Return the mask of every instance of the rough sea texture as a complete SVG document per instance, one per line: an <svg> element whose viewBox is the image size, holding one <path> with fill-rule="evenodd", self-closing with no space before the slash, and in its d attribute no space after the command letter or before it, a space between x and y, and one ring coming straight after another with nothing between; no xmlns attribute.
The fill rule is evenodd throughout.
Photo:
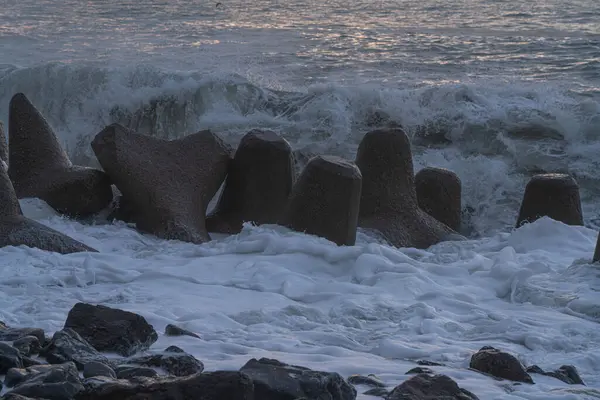
<svg viewBox="0 0 600 400"><path fill-rule="evenodd" d="M492 0L402 1L223 1L220 6L205 1L113 0L100 1L6 0L0 8L0 120L8 121L8 102L14 93L23 91L48 119L75 162L98 166L88 143L108 123L119 122L146 134L172 139L210 127L234 145L251 128L269 128L284 135L295 149L307 154L327 153L352 158L360 140L380 114L402 124L412 138L416 170L428 165L452 168L462 179L468 242L442 243L425 251L389 248L360 233L355 247L337 247L326 240L290 232L278 226L248 227L238 236L223 237L202 246L162 240L140 234L123 223L86 225L60 217L39 200L22 200L25 214L101 251L97 254L56 255L29 248L0 248L0 319L11 325L60 329L71 306L81 300L142 313L161 333L170 322L201 334L202 339L160 337L158 347L177 344L204 362L207 370L240 368L250 357L266 357L346 375L376 373L391 387L402 381L416 358L443 362L447 367L435 367L483 399L600 399L600 267L590 264L600 220L600 5L594 0L516 2ZM571 173L580 183L586 227L570 227L546 218L513 231L524 186L531 175L542 171ZM588 388L569 386L553 378L533 375L536 385L513 386L467 370L471 354L486 344L514 353L525 364L551 369L570 363L577 367Z"/></svg>

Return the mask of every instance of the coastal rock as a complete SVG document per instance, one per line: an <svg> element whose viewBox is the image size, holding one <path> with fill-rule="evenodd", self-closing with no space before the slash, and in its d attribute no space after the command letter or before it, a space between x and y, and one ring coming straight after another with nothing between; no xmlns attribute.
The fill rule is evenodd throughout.
<svg viewBox="0 0 600 400"><path fill-rule="evenodd" d="M5 168L0 168L0 247L24 245L30 247L64 254L80 252L95 252L97 251L65 235L42 224L38 223L23 216L19 203L12 184L9 178Z"/></svg>
<svg viewBox="0 0 600 400"><path fill-rule="evenodd" d="M470 364L471 368L496 377L513 381L529 383L533 383L533 379L526 371L522 364L512 355L489 346L484 346L476 353L471 357Z"/></svg>
<svg viewBox="0 0 600 400"><path fill-rule="evenodd" d="M231 150L217 135L208 130L189 135L181 139L168 141L134 133L119 125L113 124L108 126L97 135L92 142L92 148L104 170L108 173L128 203L135 211L134 219L139 230L153 234L161 238L185 241L195 243L203 243L210 240L205 224L205 215L208 204L219 188L227 173Z"/></svg>
<svg viewBox="0 0 600 400"><path fill-rule="evenodd" d="M92 215L102 210L109 205L113 197L110 178L104 172L94 169L73 165L59 143L58 139L45 119L23 93L18 93L11 99L9 107L9 166L8 173L12 181L18 198L34 197L42 199L59 212L72 217L84 217Z"/></svg>
<svg viewBox="0 0 600 400"><path fill-rule="evenodd" d="M172 324L168 324L165 328L165 335L170 336L189 336L194 337L200 339L200 336L195 333Z"/></svg>
<svg viewBox="0 0 600 400"><path fill-rule="evenodd" d="M457 383L447 376L443 375L436 375L420 374L411 378L394 388L385 400L478 400L478 397L466 390L459 387Z"/></svg>
<svg viewBox="0 0 600 400"><path fill-rule="evenodd" d="M419 171L415 177L415 184L418 202L419 207L428 214L452 229L456 231L460 230L462 209L461 198L461 181L457 174L446 169L441 168L427 167Z"/></svg>
<svg viewBox="0 0 600 400"><path fill-rule="evenodd" d="M209 373L201 373L185 377L148 379L134 382L123 380L114 380L93 378L85 382L86 390L76 396L76 400L165 400L180 399L209 400L248 400L261 399L254 396L254 391L252 380L247 376L238 372L228 371L217 371Z"/></svg>
<svg viewBox="0 0 600 400"><path fill-rule="evenodd" d="M115 371L109 366L101 362L93 361L85 364L83 368L83 378L91 378L99 376L102 376L115 379L117 378Z"/></svg>
<svg viewBox="0 0 600 400"><path fill-rule="evenodd" d="M255 399L288 400L293 400L304 397L311 399L352 400L356 399L356 391L354 387L346 382L339 374L319 371L314 371L304 367L289 365L273 359L262 358L259 360L251 359L239 370L250 377L254 384Z"/></svg>
<svg viewBox="0 0 600 400"><path fill-rule="evenodd" d="M546 216L557 221L570 225L583 225L583 218L579 191L579 187L575 179L566 174L560 174L551 173L535 175L527 184L521 205L516 226L519 227L528 222L530 223L542 217Z"/></svg>
<svg viewBox="0 0 600 400"><path fill-rule="evenodd" d="M419 208L415 187L412 154L409 139L402 129L398 128L372 130L364 136L357 151L356 164L359 168L363 178L362 195L360 200L359 227L380 231L392 245L399 247L407 247L426 248L441 241L463 239L457 233Z"/></svg>
<svg viewBox="0 0 600 400"><path fill-rule="evenodd" d="M370 374L366 376L360 375L353 375L348 378L348 383L355 385L367 385L377 387L385 387L386 385L382 382L380 378L379 378L374 375Z"/></svg>
<svg viewBox="0 0 600 400"><path fill-rule="evenodd" d="M25 336L18 339L13 342L13 347L19 350L21 354L26 356L30 356L34 354L38 354L41 349L41 345L38 337L34 336Z"/></svg>
<svg viewBox="0 0 600 400"><path fill-rule="evenodd" d="M64 400L73 399L80 392L84 389L82 384L75 364L71 362L59 365L48 365L29 368L21 371L18 380L16 377L16 371L12 377L10 383L15 386L11 393L28 397L48 399L49 400Z"/></svg>
<svg viewBox="0 0 600 400"><path fill-rule="evenodd" d="M40 343L43 343L45 339L45 333L43 329L35 328L8 328L8 326L5 330L0 328L0 341L14 341L30 336L36 337Z"/></svg>
<svg viewBox="0 0 600 400"><path fill-rule="evenodd" d="M114 369L118 379L124 379L131 380L132 378L143 377L150 378L154 378L159 376L158 372L152 368L145 367L125 366L119 366Z"/></svg>
<svg viewBox="0 0 600 400"><path fill-rule="evenodd" d="M229 166L224 188L214 212L207 217L206 225L209 232L215 232L233 234L239 233L244 222L252 222L257 225L277 223L282 214L293 186L295 174L294 169L294 161L291 147L287 141L271 131L252 130L243 137Z"/></svg>
<svg viewBox="0 0 600 400"><path fill-rule="evenodd" d="M8 144L4 128L4 125L2 121L0 121L0 160L7 164L8 166Z"/></svg>
<svg viewBox="0 0 600 400"><path fill-rule="evenodd" d="M296 231L323 237L339 245L355 245L358 213L360 202L362 177L358 168L352 163L335 156L316 156L309 161L293 188L292 192L280 223Z"/></svg>
<svg viewBox="0 0 600 400"><path fill-rule="evenodd" d="M134 358L127 361L127 364L136 364L149 367L156 367L164 369L168 374L180 377L191 375L202 372L205 369L203 363L181 349L175 346L169 346L163 354L158 354Z"/></svg>
<svg viewBox="0 0 600 400"><path fill-rule="evenodd" d="M108 359L98 351L75 331L69 328L65 328L55 333L50 343L41 350L40 354L51 364L60 364L71 361L76 365L78 369L82 370L85 364L94 361L109 364Z"/></svg>
<svg viewBox="0 0 600 400"><path fill-rule="evenodd" d="M9 369L14 368L23 368L23 363L20 352L15 348L5 343L0 342L0 374L6 374Z"/></svg>
<svg viewBox="0 0 600 400"><path fill-rule="evenodd" d="M158 334L145 318L137 314L100 305L94 305L83 303L77 303L69 312L64 327L72 329L92 345L97 350L103 352L114 352L126 357L147 349L158 339Z"/></svg>
<svg viewBox="0 0 600 400"><path fill-rule="evenodd" d="M575 366L569 365L562 365L559 369L552 371L547 372L543 370L537 365L529 366L526 371L529 373L535 373L553 377L562 381L568 384L574 385L577 384L581 385L585 385L579 374Z"/></svg>
<svg viewBox="0 0 600 400"><path fill-rule="evenodd" d="M593 262L595 263L599 261L600 261L600 232L598 235L594 253L593 258Z"/></svg>

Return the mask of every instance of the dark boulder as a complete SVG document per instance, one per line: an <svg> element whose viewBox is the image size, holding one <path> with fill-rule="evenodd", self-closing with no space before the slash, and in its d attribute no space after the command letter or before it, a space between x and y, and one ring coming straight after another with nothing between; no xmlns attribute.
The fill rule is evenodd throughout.
<svg viewBox="0 0 600 400"><path fill-rule="evenodd" d="M83 368L83 378L91 378L99 376L102 376L115 379L117 378L115 371L111 367L104 363L95 361L92 361L85 364Z"/></svg>
<svg viewBox="0 0 600 400"><path fill-rule="evenodd" d="M359 227L380 231L390 244L399 247L407 247L426 248L441 241L462 239L462 237L446 225L431 216L419 208L415 187L412 154L409 139L401 128L381 129L368 132L361 141L357 152L356 163L362 174L363 179L362 194L360 202Z"/></svg>
<svg viewBox="0 0 600 400"><path fill-rule="evenodd" d="M309 161L294 186L281 222L284 225L296 231L323 237L339 245L354 245L356 240L357 222L361 191L362 178L359 169L352 163L335 156L316 156Z"/></svg>
<svg viewBox="0 0 600 400"><path fill-rule="evenodd" d="M512 355L489 346L484 346L476 353L471 358L470 363L470 367L476 370L496 377L513 381L529 383L534 383L532 378L526 371L522 364Z"/></svg>
<svg viewBox="0 0 600 400"><path fill-rule="evenodd" d="M125 366L119 366L114 369L118 379L125 379L130 380L134 378L142 377L149 378L155 378L159 376L158 372L152 368L146 367L142 367L123 365Z"/></svg>
<svg viewBox="0 0 600 400"><path fill-rule="evenodd" d="M441 168L427 167L419 171L415 177L415 184L418 202L419 207L425 212L454 230L459 232L461 225L461 216L462 212L461 195L461 182L459 177L453 172L449 170Z"/></svg>
<svg viewBox="0 0 600 400"><path fill-rule="evenodd" d="M185 377L148 379L132 382L121 380L116 381L107 379L101 380L93 378L85 383L86 390L76 396L75 400L169 400L178 399L185 400L189 399L198 400L255 400L252 380L245 375L238 372L228 371L217 371L209 373L201 373Z"/></svg>
<svg viewBox="0 0 600 400"><path fill-rule="evenodd" d="M552 371L546 371L542 370L538 365L534 365L527 368L527 373L535 373L553 377L562 381L568 384L575 385L573 384L585 385L579 374L575 366L569 365L562 365L559 369Z"/></svg>
<svg viewBox="0 0 600 400"><path fill-rule="evenodd" d="M356 391L354 387L346 382L339 374L335 373L316 371L307 368L287 364L271 359L261 358L260 360L250 359L239 371L249 376L253 380L255 399L284 400L293 400L304 397L308 399L354 400L356 396Z"/></svg>
<svg viewBox="0 0 600 400"><path fill-rule="evenodd" d="M35 328L10 328L6 327L5 329L0 328L0 341L15 341L27 337L33 336L37 338L40 343L44 343L45 339L45 334L43 329Z"/></svg>
<svg viewBox="0 0 600 400"><path fill-rule="evenodd" d="M11 100L9 107L9 168L8 173L14 185L18 198L34 197L42 199L59 212L72 217L84 217L92 215L106 208L112 200L113 196L110 179L104 172L94 169L73 165L62 148L54 132L40 113L22 93L17 93Z"/></svg>
<svg viewBox="0 0 600 400"><path fill-rule="evenodd" d="M200 339L200 336L195 333L172 324L168 324L165 328L165 335L170 336L189 336L194 337Z"/></svg>
<svg viewBox="0 0 600 400"><path fill-rule="evenodd" d="M192 375L203 371L204 367L203 363L181 349L175 346L171 346L166 349L164 353L132 358L132 359L127 360L127 364L136 364L149 367L156 367L164 369L167 373L178 377Z"/></svg>
<svg viewBox="0 0 600 400"><path fill-rule="evenodd" d="M560 174L551 173L535 175L527 184L521 205L516 226L519 227L526 223L530 223L542 217L546 216L557 221L570 225L583 225L583 218L579 191L579 187L575 179L566 174Z"/></svg>
<svg viewBox="0 0 600 400"><path fill-rule="evenodd" d="M22 355L29 356L33 354L38 354L41 349L41 345L38 337L34 336L25 336L18 339L13 342L13 347L19 350Z"/></svg>
<svg viewBox="0 0 600 400"><path fill-rule="evenodd" d="M6 374L9 369L14 368L23 368L23 363L22 358L20 352L15 348L5 343L0 342L0 374Z"/></svg>
<svg viewBox="0 0 600 400"><path fill-rule="evenodd" d="M8 166L8 144L4 128L4 125L2 121L0 121L0 160L7 164Z"/></svg>
<svg viewBox="0 0 600 400"><path fill-rule="evenodd" d="M113 124L108 126L97 135L92 142L92 148L103 168L109 175L126 200L129 207L135 209L134 219L139 230L153 234L161 238L185 241L195 243L203 243L210 240L205 224L205 215L208 205L225 178L230 160L231 148L227 145L215 134L208 130L189 135L181 139L168 141L134 133L119 125Z"/></svg>
<svg viewBox="0 0 600 400"><path fill-rule="evenodd" d="M40 354L51 364L60 364L72 361L76 365L78 369L83 370L84 365L93 361L109 364L108 359L98 351L75 331L69 328L64 329L56 332L48 345L41 350Z"/></svg>
<svg viewBox="0 0 600 400"><path fill-rule="evenodd" d="M0 247L24 245L30 247L64 254L80 252L95 252L97 251L65 235L42 224L38 223L23 216L21 209L12 184L6 172L5 168L0 168Z"/></svg>
<svg viewBox="0 0 600 400"><path fill-rule="evenodd" d="M49 400L66 400L73 399L80 392L84 389L79 377L78 370L72 362L59 365L47 365L28 368L20 371L11 371L10 384L15 386L11 393L28 397L48 399Z"/></svg>
<svg viewBox="0 0 600 400"><path fill-rule="evenodd" d="M123 356L128 357L139 351L146 350L158 339L158 335L152 326L141 315L100 305L94 305L83 303L77 303L70 311L64 326L73 330L86 340L96 349L103 352L114 352Z"/></svg>
<svg viewBox="0 0 600 400"><path fill-rule="evenodd" d="M478 400L478 397L466 390L459 387L457 383L449 377L444 375L436 375L420 374L411 378L394 388L388 396L386 400Z"/></svg>
<svg viewBox="0 0 600 400"><path fill-rule="evenodd" d="M244 222L252 222L257 225L277 223L282 214L291 191L295 176L292 150L288 142L272 131L252 130L243 137L230 164L224 188L215 210L207 217L206 225L209 232L215 232L233 234L239 233Z"/></svg>

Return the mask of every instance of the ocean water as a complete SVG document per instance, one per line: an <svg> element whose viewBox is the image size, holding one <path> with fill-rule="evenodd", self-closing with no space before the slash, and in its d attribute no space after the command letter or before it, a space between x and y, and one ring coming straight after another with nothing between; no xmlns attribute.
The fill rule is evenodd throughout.
<svg viewBox="0 0 600 400"><path fill-rule="evenodd" d="M496 0L347 1L273 0L205 2L169 0L89 1L5 0L0 12L0 120L7 121L9 100L15 92L24 92L48 119L75 163L98 166L88 143L105 125L116 121L146 134L172 139L210 127L234 145L251 128L269 128L283 135L301 155L328 153L352 158L363 134L381 121L400 122L412 139L415 169L436 165L454 170L462 179L468 241L443 243L426 250L390 248L360 233L355 247L338 247L323 239L291 232L278 226L247 226L238 236L219 236L203 246L158 239L139 233L122 223L87 225L58 216L38 199L22 200L25 214L100 250L99 254L59 255L22 247L0 248L0 319L13 326L39 326L51 332L60 329L72 304L81 300L140 312L161 332L171 322L199 333L203 339L160 337L157 348L176 343L203 361L208 369L237 369L251 357L268 357L346 375L376 373L391 387L407 378L404 374L420 358L444 363L446 367L435 367L483 399L600 399L600 267L590 264L600 222L598 156L600 140L600 4L592 0L519 2ZM586 227L572 227L547 219L513 230L526 180L540 171L571 173L580 183ZM487 344L512 352L527 365L537 364L546 370L573 363L588 387L568 386L555 379L533 375L537 385L513 385L466 370L472 353Z"/></svg>

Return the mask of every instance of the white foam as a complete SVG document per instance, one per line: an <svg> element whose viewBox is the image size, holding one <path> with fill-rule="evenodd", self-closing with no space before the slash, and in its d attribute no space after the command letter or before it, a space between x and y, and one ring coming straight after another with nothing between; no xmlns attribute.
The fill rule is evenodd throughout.
<svg viewBox="0 0 600 400"><path fill-rule="evenodd" d="M99 249L101 253L58 255L35 249L8 247L0 249L0 319L13 326L38 326L51 332L61 328L70 308L78 301L99 303L140 313L161 333L156 349L178 344L204 362L207 370L237 369L251 357L269 357L322 370L337 371L343 375L376 373L391 387L409 377L403 374L414 366L414 359L426 359L446 364L432 369L452 377L463 387L486 399L553 399L594 398L600 389L600 307L598 266L589 264L597 233L584 227L571 227L545 218L514 231L479 240L442 243L427 250L397 249L366 241L363 234L355 247L338 247L323 239L295 233L280 227L246 225L242 233L201 245L162 240L136 232L123 223L89 226L48 214L37 220ZM496 381L466 369L472 352L487 344L513 353L527 365L536 364L547 370L571 363L577 367L588 388L567 385L555 379L533 375L537 385L518 385ZM202 340L188 337L169 338L161 334L169 322L201 334ZM23 201L26 214L32 207Z"/></svg>

